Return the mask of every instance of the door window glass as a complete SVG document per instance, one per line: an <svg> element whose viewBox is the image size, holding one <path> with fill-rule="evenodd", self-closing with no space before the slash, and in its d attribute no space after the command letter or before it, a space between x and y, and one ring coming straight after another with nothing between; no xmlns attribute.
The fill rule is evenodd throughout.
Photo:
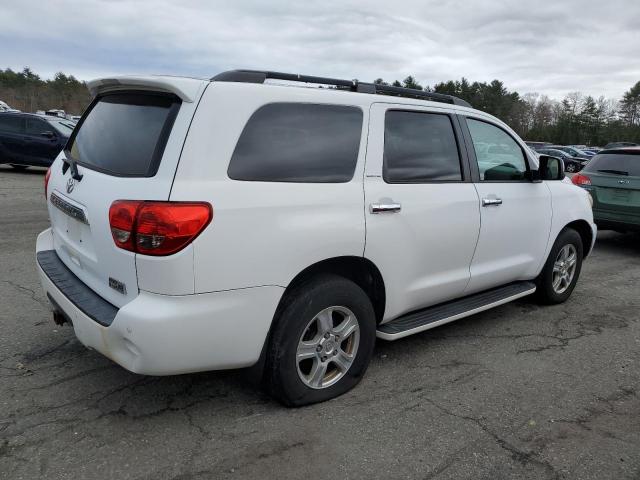
<svg viewBox="0 0 640 480"><path fill-rule="evenodd" d="M467 122L473 142L480 174L480 181L521 181L526 179L527 166L523 151L518 143L508 134L503 130L489 123L473 119L467 117Z"/></svg>
<svg viewBox="0 0 640 480"><path fill-rule="evenodd" d="M387 111L385 118L384 159L383 177L387 183L421 183L437 181L462 181L462 176L458 148L452 124L449 115L418 112L398 111Z"/></svg>

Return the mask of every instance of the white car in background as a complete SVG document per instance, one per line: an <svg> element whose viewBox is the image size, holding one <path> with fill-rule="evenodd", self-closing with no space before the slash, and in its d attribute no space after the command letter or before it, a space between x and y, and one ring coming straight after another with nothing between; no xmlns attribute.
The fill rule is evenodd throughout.
<svg viewBox="0 0 640 480"><path fill-rule="evenodd" d="M0 101L0 112L18 112L20 111L11 107L6 103L2 101Z"/></svg>
<svg viewBox="0 0 640 480"><path fill-rule="evenodd" d="M335 397L354 387L366 372L376 339L396 340L534 293L544 303L561 303L570 297L596 235L587 191L565 182L561 161L547 156L536 157L506 124L454 97L369 83L257 71L231 71L207 80L170 77L120 77L89 82L94 100L46 177L45 193L52 227L39 234L36 248L39 274L57 322L71 321L78 340L135 373L161 375L255 366L263 371L264 385L286 405L303 405ZM270 80L289 81L291 85L269 85Z"/></svg>

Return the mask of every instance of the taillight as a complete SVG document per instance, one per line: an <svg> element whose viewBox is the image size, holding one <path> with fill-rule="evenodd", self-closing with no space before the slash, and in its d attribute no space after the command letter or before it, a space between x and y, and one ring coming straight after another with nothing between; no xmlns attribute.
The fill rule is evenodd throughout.
<svg viewBox="0 0 640 480"><path fill-rule="evenodd" d="M51 167L49 167L45 175L44 182L44 193L45 199L47 199L48 191L48 185L51 174Z"/></svg>
<svg viewBox="0 0 640 480"><path fill-rule="evenodd" d="M588 176L581 174L575 174L572 178L572 183L579 186L587 185L591 185L591 180Z"/></svg>
<svg viewBox="0 0 640 480"><path fill-rule="evenodd" d="M134 252L148 255L161 256L173 254L184 248L198 236L210 222L213 216L213 211L210 204L203 202L170 202L117 200L110 206L109 219L112 235L116 246Z"/></svg>

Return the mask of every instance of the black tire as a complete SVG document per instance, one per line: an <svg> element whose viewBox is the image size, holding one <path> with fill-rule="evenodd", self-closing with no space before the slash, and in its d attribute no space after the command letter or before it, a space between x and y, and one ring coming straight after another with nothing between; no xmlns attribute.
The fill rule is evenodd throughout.
<svg viewBox="0 0 640 480"><path fill-rule="evenodd" d="M536 280L537 289L536 294L539 301L545 304L557 304L565 302L571 295L574 289L580 275L583 257L583 245L581 237L574 229L567 228L559 234L551 250L548 258L540 274ZM567 288L563 292L559 293L553 288L553 275L554 265L561 250L567 245L571 245L575 248L576 254L575 270L572 278Z"/></svg>
<svg viewBox="0 0 640 480"><path fill-rule="evenodd" d="M288 295L279 309L267 352L264 385L272 395L287 406L302 406L327 400L339 396L356 386L364 374L370 362L376 338L376 327L375 314L370 300L366 294L358 285L343 277L330 274L325 274L314 278L296 288ZM296 356L298 344L309 323L322 311L332 306L345 307L353 313L357 320L360 334L358 345L353 362L336 383L316 390L304 383L299 374Z"/></svg>
<svg viewBox="0 0 640 480"><path fill-rule="evenodd" d="M26 165L10 164L11 167L15 169L20 171L25 170L29 167Z"/></svg>

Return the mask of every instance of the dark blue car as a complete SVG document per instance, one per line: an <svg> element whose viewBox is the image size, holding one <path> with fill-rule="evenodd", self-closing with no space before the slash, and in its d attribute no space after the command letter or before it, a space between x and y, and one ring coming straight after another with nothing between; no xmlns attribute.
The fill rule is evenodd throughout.
<svg viewBox="0 0 640 480"><path fill-rule="evenodd" d="M31 166L41 166L48 167L64 147L75 126L73 122L59 117L22 113L0 113L0 164L10 164L15 168L22 169Z"/></svg>

